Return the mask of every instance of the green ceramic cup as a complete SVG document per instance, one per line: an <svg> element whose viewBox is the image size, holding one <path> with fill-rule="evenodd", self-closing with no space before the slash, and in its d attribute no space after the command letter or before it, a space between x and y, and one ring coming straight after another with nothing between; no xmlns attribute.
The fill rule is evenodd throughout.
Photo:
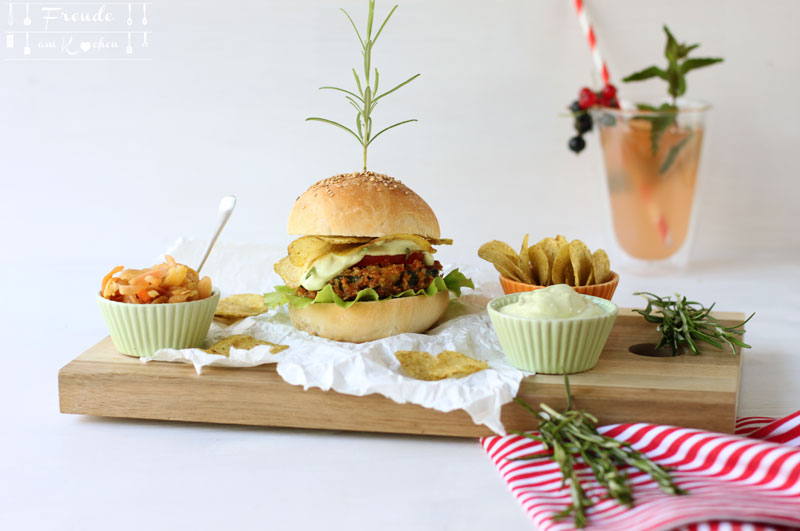
<svg viewBox="0 0 800 531"><path fill-rule="evenodd" d="M205 299L190 302L166 304L132 304L110 301L97 294L97 301L115 347L120 352L127 355L138 357L150 355L162 348L172 348L176 349L202 347L219 301L220 291L214 287L211 296Z"/></svg>
<svg viewBox="0 0 800 531"><path fill-rule="evenodd" d="M508 360L513 366L524 371L546 374L557 374L582 372L593 368L597 362L618 314L618 308L614 303L601 298L585 295L581 296L596 303L605 312L601 315L571 319L559 319L539 320L508 315L499 311L503 306L516 302L523 293L514 293L493 299L487 307L490 318Z"/></svg>

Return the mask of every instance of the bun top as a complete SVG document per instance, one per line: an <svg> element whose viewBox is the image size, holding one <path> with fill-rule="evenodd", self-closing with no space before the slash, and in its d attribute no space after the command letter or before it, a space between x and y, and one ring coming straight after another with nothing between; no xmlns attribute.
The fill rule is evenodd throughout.
<svg viewBox="0 0 800 531"><path fill-rule="evenodd" d="M430 206L418 195L399 181L388 176L372 172L357 172L338 175L319 181L313 185L296 200L288 218L288 234L295 235L355 236L372 236L377 237L395 234L415 234L430 238L440 238L440 231L438 221Z"/></svg>

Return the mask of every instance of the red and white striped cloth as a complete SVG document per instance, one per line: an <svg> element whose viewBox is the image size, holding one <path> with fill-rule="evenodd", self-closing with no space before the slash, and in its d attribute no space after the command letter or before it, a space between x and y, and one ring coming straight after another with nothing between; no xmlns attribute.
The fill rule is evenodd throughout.
<svg viewBox="0 0 800 531"><path fill-rule="evenodd" d="M656 463L670 467L675 482L690 493L684 496L673 496L663 493L648 475L631 468L627 470L633 488L635 507L627 508L611 500L603 499L587 510L587 529L598 530L761 530L800 528L800 411L782 419L759 417L740 418L737 422L735 435L725 435L698 430L647 424L619 424L598 428L602 434L630 443ZM548 531L573 529L572 519L553 520L553 516L569 505L571 498L568 488L561 488L561 475L557 465L548 459L517 461L511 459L542 451L540 443L517 435L484 437L480 442L511 490L538 529ZM588 465L580 472L587 495L602 497L605 490L595 482Z"/></svg>

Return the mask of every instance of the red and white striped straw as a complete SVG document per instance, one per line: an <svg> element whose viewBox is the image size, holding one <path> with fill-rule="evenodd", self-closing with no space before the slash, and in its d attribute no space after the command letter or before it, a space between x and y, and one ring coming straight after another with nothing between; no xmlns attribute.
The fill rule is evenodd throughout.
<svg viewBox="0 0 800 531"><path fill-rule="evenodd" d="M576 12L582 29L588 41L595 66L600 75L604 85L608 85L610 78L607 66L599 51L596 39L596 35L584 8L582 0L574 0Z"/></svg>
<svg viewBox="0 0 800 531"><path fill-rule="evenodd" d="M610 84L610 77L607 65L599 51L596 35L594 29L584 8L583 0L574 0L575 7L577 16L582 29L587 39L595 66L601 77L604 86ZM668 247L672 245L672 240L668 224L665 217L656 204L650 190L646 188L641 190L642 197L646 204L649 215L657 229L663 246Z"/></svg>

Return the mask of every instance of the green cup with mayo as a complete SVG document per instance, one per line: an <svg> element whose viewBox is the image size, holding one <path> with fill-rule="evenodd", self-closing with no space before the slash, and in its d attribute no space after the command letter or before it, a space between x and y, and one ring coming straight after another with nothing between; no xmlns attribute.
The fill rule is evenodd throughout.
<svg viewBox="0 0 800 531"><path fill-rule="evenodd" d="M557 374L582 372L593 368L597 362L618 314L618 307L610 301L601 298L578 294L567 284L560 284L529 292L514 293L493 299L486 307L508 361L514 366L524 371L547 374Z"/></svg>

